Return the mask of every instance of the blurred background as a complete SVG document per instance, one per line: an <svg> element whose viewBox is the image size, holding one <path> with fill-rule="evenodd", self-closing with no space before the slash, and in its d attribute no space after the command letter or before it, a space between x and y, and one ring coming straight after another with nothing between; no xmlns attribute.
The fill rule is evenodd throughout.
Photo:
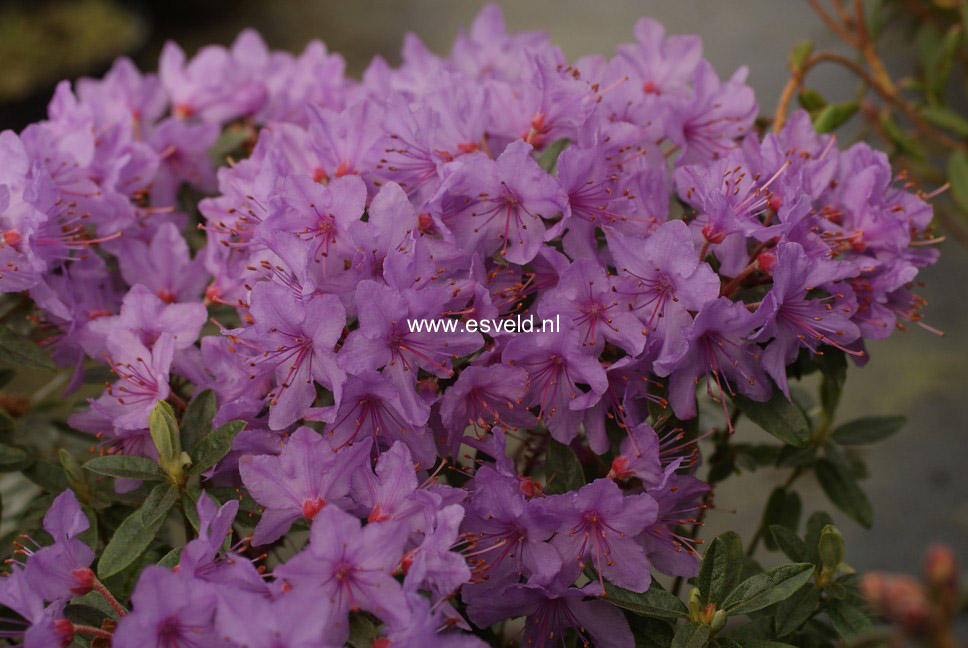
<svg viewBox="0 0 968 648"><path fill-rule="evenodd" d="M142 69L154 70L163 42L172 38L190 53L205 43L228 44L243 27L256 27L272 47L297 51L317 37L346 58L349 75L359 75L375 53L396 64L403 34L416 32L434 52L446 53L458 29L468 25L483 4L480 0L355 0L351 3L320 0L140 0L5 0L0 8L0 128L19 129L43 117L55 83L60 79L102 75L116 55L130 55ZM815 483L803 482L805 513L821 508L830 511L847 538L848 562L859 569L915 570L925 545L934 540L950 543L964 560L968 552L968 249L955 242L943 243L941 262L923 272L926 322L948 334L943 339L917 327L870 346L873 358L864 371L851 371L839 413L840 421L871 414L903 414L910 422L899 435L863 451L872 475L862 484L875 505L874 529L866 531L833 509ZM788 76L787 55L794 42L810 38L818 48L852 53L826 28L804 0L676 0L611 0L595 3L582 0L502 1L509 31L544 29L571 59L587 54L611 54L616 44L632 39L632 26L638 17L648 14L664 23L670 33L699 34L704 40L706 56L724 77L745 63L750 69L749 81L757 92L762 114L771 115ZM764 469L721 484L703 536L708 538L731 527L748 539L757 526L766 496L782 480L781 473ZM811 73L810 83L833 102L851 99L857 82L840 68L826 67ZM890 34L881 52L896 76L903 76L916 60L907 33Z"/></svg>

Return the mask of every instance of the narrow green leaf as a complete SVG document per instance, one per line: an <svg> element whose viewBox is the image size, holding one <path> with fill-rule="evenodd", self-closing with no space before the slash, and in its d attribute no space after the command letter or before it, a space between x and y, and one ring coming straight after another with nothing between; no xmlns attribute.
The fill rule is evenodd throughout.
<svg viewBox="0 0 968 648"><path fill-rule="evenodd" d="M862 608L842 600L834 600L826 608L826 613L838 634L845 639L850 639L873 627L871 621Z"/></svg>
<svg viewBox="0 0 968 648"><path fill-rule="evenodd" d="M826 495L839 509L866 528L870 528L873 521L873 510L870 502L853 477L841 466L826 459L819 459L815 467L817 478Z"/></svg>
<svg viewBox="0 0 968 648"><path fill-rule="evenodd" d="M626 612L625 617L628 622L635 641L635 648L669 648L675 633L674 627L667 621L638 615Z"/></svg>
<svg viewBox="0 0 968 648"><path fill-rule="evenodd" d="M791 596L777 606L774 620L777 637L783 637L795 631L807 621L816 611L819 604L821 592L818 588L809 583L799 589Z"/></svg>
<svg viewBox="0 0 968 648"><path fill-rule="evenodd" d="M844 562L845 556L845 543L842 535L834 525L826 525L821 533L818 548L821 561L824 567L832 571Z"/></svg>
<svg viewBox="0 0 968 648"><path fill-rule="evenodd" d="M0 472L20 471L29 466L34 461L34 455L27 449L16 446L4 444L0 444Z"/></svg>
<svg viewBox="0 0 968 648"><path fill-rule="evenodd" d="M671 648L702 648L707 645L710 634L710 627L704 624L692 621L678 628L672 642Z"/></svg>
<svg viewBox="0 0 968 648"><path fill-rule="evenodd" d="M5 440L10 438L16 428L16 421L8 414L4 411L0 410L0 438Z"/></svg>
<svg viewBox="0 0 968 648"><path fill-rule="evenodd" d="M795 73L799 72L802 68L804 63L813 50L813 43L809 40L803 40L795 44L791 50L788 60L790 70Z"/></svg>
<svg viewBox="0 0 968 648"><path fill-rule="evenodd" d="M200 532L200 519L197 510L197 502L200 492L196 489L185 489L181 494L181 498L182 510L189 522L196 532Z"/></svg>
<svg viewBox="0 0 968 648"><path fill-rule="evenodd" d="M752 577L740 584L723 603L722 607L731 615L748 614L787 599L810 579L814 572L815 566L809 563L794 563L777 567Z"/></svg>
<svg viewBox="0 0 968 648"><path fill-rule="evenodd" d="M857 112L859 105L855 100L850 102L831 104L827 105L819 111L813 121L815 130L819 133L828 133L834 131L852 117Z"/></svg>
<svg viewBox="0 0 968 648"><path fill-rule="evenodd" d="M810 553L807 545L799 537L795 532L785 526L777 525L771 525L768 530L776 545L787 557L796 562L806 562L810 560Z"/></svg>
<svg viewBox="0 0 968 648"><path fill-rule="evenodd" d="M764 402L757 402L742 396L736 396L734 399L746 416L754 423L769 433L787 444L799 447L805 447L810 441L810 428L808 420L802 410L795 404L787 400L783 393L775 389L770 401Z"/></svg>
<svg viewBox="0 0 968 648"><path fill-rule="evenodd" d="M98 564L97 572L99 578L103 580L120 572L133 563L146 550L161 528L165 520L165 515L159 515L157 506L165 502L168 489L177 487L169 484L159 484L152 491L143 507L132 512L117 529L105 548ZM151 516L154 520L150 526L144 525L145 511L150 506L156 512Z"/></svg>
<svg viewBox="0 0 968 648"><path fill-rule="evenodd" d="M826 512L820 511L816 511L807 520L804 538L804 542L809 553L809 561L819 566L821 562L819 554L819 540L823 529L828 525L833 525L833 520Z"/></svg>
<svg viewBox="0 0 968 648"><path fill-rule="evenodd" d="M741 539L735 532L727 531L714 538L704 553L697 582L701 595L700 601L703 606L709 603L719 603L733 590L740 580L743 565L744 551Z"/></svg>
<svg viewBox="0 0 968 648"><path fill-rule="evenodd" d="M175 503L179 500L180 490L175 484L170 484L163 490L157 487L152 490L141 509L143 525L147 528L153 525L160 520L164 520Z"/></svg>
<svg viewBox="0 0 968 648"><path fill-rule="evenodd" d="M146 458L132 455L109 455L101 457L97 457L82 464L84 468L98 474L122 478L146 481L153 481L164 480L166 476L164 472L158 464Z"/></svg>
<svg viewBox="0 0 968 648"><path fill-rule="evenodd" d="M556 173L557 167L557 160L561 153L570 145L571 141L567 138L562 138L551 143L538 155L538 164L543 169L550 174Z"/></svg>
<svg viewBox="0 0 968 648"><path fill-rule="evenodd" d="M164 401L159 401L150 414L149 424L151 437L159 454L159 462L166 470L177 463L181 451L180 444L178 422L170 405Z"/></svg>
<svg viewBox="0 0 968 648"><path fill-rule="evenodd" d="M358 613L350 615L349 624L349 636L346 644L352 648L371 648L378 637L379 632L375 624L365 615Z"/></svg>
<svg viewBox="0 0 968 648"><path fill-rule="evenodd" d="M643 593L636 593L616 586L605 580L605 600L614 605L637 614L668 619L687 618L689 613L685 604L677 597L665 590L653 579L650 589Z"/></svg>
<svg viewBox="0 0 968 648"><path fill-rule="evenodd" d="M221 426L200 439L191 452L192 465L190 471L191 476L200 474L220 461L231 449L233 439L246 425L245 421L235 420Z"/></svg>
<svg viewBox="0 0 968 648"><path fill-rule="evenodd" d="M890 437L900 431L906 423L906 418L902 416L871 416L857 419L839 426L831 433L831 438L836 442L843 445L858 445L874 443Z"/></svg>
<svg viewBox="0 0 968 648"><path fill-rule="evenodd" d="M947 172L948 178L951 183L951 195L958 206L963 212L968 213L968 155L962 151L953 151L948 159L947 166Z"/></svg>
<svg viewBox="0 0 968 648"><path fill-rule="evenodd" d="M584 473L580 462L571 447L550 439L546 457L546 473L547 485L544 491L549 494L559 494L580 489L585 483Z"/></svg>
<svg viewBox="0 0 968 648"><path fill-rule="evenodd" d="M921 111L921 116L927 121L937 126L954 132L958 135L962 137L968 138L968 120L957 113L942 106L933 105L935 106L925 106Z"/></svg>
<svg viewBox="0 0 968 648"><path fill-rule="evenodd" d="M0 326L0 361L18 367L54 370L54 365L47 353L30 340L14 332L6 326Z"/></svg>
<svg viewBox="0 0 968 648"><path fill-rule="evenodd" d="M759 639L724 637L718 639L714 642L717 648L798 648L790 644L781 642Z"/></svg>
<svg viewBox="0 0 968 648"><path fill-rule="evenodd" d="M780 525L795 531L798 525L802 506L800 496L794 491L788 490L778 486L771 494L764 511L762 524L767 528L773 525ZM768 549L774 550L777 548L772 534L766 534L764 540Z"/></svg>
<svg viewBox="0 0 968 648"><path fill-rule="evenodd" d="M212 421L216 413L216 396L211 390L204 390L189 403L181 421L180 427L181 445L182 449L190 453L201 438L210 433L212 429Z"/></svg>
<svg viewBox="0 0 968 648"><path fill-rule="evenodd" d="M820 389L821 405L824 413L828 421L832 421L841 397L843 387L845 383L847 370L846 356L841 350L830 347L825 347L822 355L818 355L815 360L823 375Z"/></svg>
<svg viewBox="0 0 968 648"><path fill-rule="evenodd" d="M179 563L183 547L176 547L170 551L158 561L157 565L170 569Z"/></svg>

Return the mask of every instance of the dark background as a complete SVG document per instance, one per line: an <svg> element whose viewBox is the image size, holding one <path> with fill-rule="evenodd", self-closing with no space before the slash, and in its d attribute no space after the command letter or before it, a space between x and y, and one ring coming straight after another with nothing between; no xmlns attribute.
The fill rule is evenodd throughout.
<svg viewBox="0 0 968 648"><path fill-rule="evenodd" d="M318 0L181 0L126 2L112 0L34 1L0 3L0 128L18 129L43 117L53 86L59 79L101 75L119 53L132 56L142 69L153 70L164 40L175 39L190 53L207 43L229 43L242 27L256 27L272 47L299 51L311 39L320 38L346 58L350 75L358 75L375 53L396 64L403 34L414 31L435 51L444 55L459 27L468 25L483 3L478 0L356 0L347 3ZM939 264L923 272L926 321L948 333L943 339L917 328L871 345L873 359L864 370L851 371L840 413L841 421L867 414L905 414L910 423L898 436L862 451L872 475L863 483L875 506L875 524L870 532L834 512L848 543L848 562L860 569L915 570L923 550L932 539L947 542L968 558L968 367L968 251L954 243L945 243ZM617 43L630 40L635 19L647 14L663 22L671 33L697 33L704 39L706 56L724 77L746 63L764 115L771 113L787 76L786 57L792 43L808 37L823 49L843 49L801 0L611 0L595 3L584 0L502 1L510 30L542 29L572 58L591 53L611 53ZM768 492L784 478L779 471L764 470L728 481L716 493L717 510L709 514L705 538L729 527L750 538ZM854 81L839 70L820 69L810 79L832 101L852 98ZM913 60L904 34L899 32L882 52L897 77ZM804 480L805 510L832 509L815 483ZM753 436L741 428L740 437Z"/></svg>

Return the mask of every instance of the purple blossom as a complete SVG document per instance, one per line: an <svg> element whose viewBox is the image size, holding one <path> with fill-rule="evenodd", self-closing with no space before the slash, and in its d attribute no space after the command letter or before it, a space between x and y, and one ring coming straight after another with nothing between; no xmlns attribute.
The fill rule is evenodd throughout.
<svg viewBox="0 0 968 648"><path fill-rule="evenodd" d="M275 570L275 576L285 580L294 590L309 589L318 597L329 602L333 609L333 621L328 631L328 636L344 642L348 631L346 616L352 610L365 610L390 623L405 623L408 606L403 590L392 574L401 561L406 536L394 522L367 525L361 528L359 520L335 507L327 507L315 518L311 529L309 546Z"/></svg>
<svg viewBox="0 0 968 648"><path fill-rule="evenodd" d="M350 475L369 457L370 441L364 440L337 452L318 433L307 427L301 427L294 432L279 455L249 455L239 459L239 470L244 484L256 501L263 505L265 509L253 535L253 544L260 545L272 543L287 532L292 523L301 517L311 522L321 510L330 505L339 506L350 491Z"/></svg>
<svg viewBox="0 0 968 648"><path fill-rule="evenodd" d="M587 565L594 567L599 576L627 589L638 592L646 591L651 583L648 558L634 537L655 522L658 508L654 499L648 494L624 495L615 482L607 479L598 479L577 491L550 497L545 502L549 512L556 516L559 526L551 543L558 549L565 569L581 570Z"/></svg>

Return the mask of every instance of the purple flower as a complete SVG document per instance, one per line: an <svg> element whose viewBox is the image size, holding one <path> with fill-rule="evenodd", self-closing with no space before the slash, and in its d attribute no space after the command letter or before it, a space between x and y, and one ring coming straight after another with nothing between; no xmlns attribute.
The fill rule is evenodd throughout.
<svg viewBox="0 0 968 648"><path fill-rule="evenodd" d="M551 431L555 439L563 443L569 443L577 433L581 420L581 411L595 404L607 388L607 378L604 370L595 357L585 352L581 345L579 334L574 329L550 333L518 335L510 342L502 355L504 362L525 369L529 376L529 390L525 401L529 407L540 407L539 416ZM580 388L579 383L589 386L587 391Z"/></svg>
<svg viewBox="0 0 968 648"><path fill-rule="evenodd" d="M326 507L315 519L310 530L310 546L273 571L277 578L283 579L296 590L305 588L329 602L333 609L333 620L329 635L344 641L348 630L346 618L351 610L365 610L390 623L405 623L408 606L403 590L392 574L401 561L406 535L396 523L390 522L361 526L359 520L335 507Z"/></svg>
<svg viewBox="0 0 968 648"><path fill-rule="evenodd" d="M786 375L786 366L795 360L801 346L815 352L820 344L827 344L842 349L860 336L859 328L850 320L857 305L848 285L841 280L857 273L856 265L810 257L797 242L778 245L773 273L773 285L755 313L762 325L750 339L757 341L771 340L762 355L763 367L789 399L789 392ZM816 289L824 290L829 296L822 298L812 298L810 293ZM864 356L863 352L845 350L850 354Z"/></svg>
<svg viewBox="0 0 968 648"><path fill-rule="evenodd" d="M204 289L207 279L202 266L204 259L200 254L191 260L187 243L173 223L162 223L148 243L137 239L124 240L124 244L117 246L117 254L122 276L130 285L143 284L162 300L167 303L196 300Z"/></svg>
<svg viewBox="0 0 968 648"><path fill-rule="evenodd" d="M523 631L525 644L537 648L558 645L568 629L574 629L583 643L608 648L632 648L635 644L632 633L621 610L601 600L586 600L599 594L598 584L594 583L583 588L567 587L557 582L547 587L536 585L513 585L505 589L497 596L479 599L467 608L469 616L478 626L486 627L508 618L527 617Z"/></svg>
<svg viewBox="0 0 968 648"><path fill-rule="evenodd" d="M262 545L272 543L287 532L292 523L301 517L311 521L325 507L331 504L339 505L350 491L350 475L369 459L370 441L364 440L336 453L319 434L307 427L301 427L294 432L279 455L244 456L239 461L239 468L243 483L256 501L266 507L253 535L253 545Z"/></svg>
<svg viewBox="0 0 968 648"><path fill-rule="evenodd" d="M185 545L181 552L176 570L181 576L191 579L198 579L232 588L265 595L268 590L262 576L249 559L237 553L231 549L222 553L227 537L231 536L233 522L238 511L238 500L230 500L220 507L216 507L216 502L203 491L196 505L199 521L199 536Z"/></svg>
<svg viewBox="0 0 968 648"><path fill-rule="evenodd" d="M768 400L773 389L760 365L760 347L745 340L757 325L757 320L743 304L722 297L704 304L686 335L688 352L673 363L665 364L657 362L654 370L659 376L669 375L669 401L677 417L683 421L696 416L695 389L700 378L706 377L708 395L726 408L726 397L734 395L737 391L755 400L762 401Z"/></svg>
<svg viewBox="0 0 968 648"><path fill-rule="evenodd" d="M514 429L529 429L536 426L538 420L521 404L528 389L528 372L522 368L496 364L485 367L469 366L461 371L455 383L444 392L440 407L441 417L450 435L449 446L455 455L467 426L472 426L477 434L481 435L493 426Z"/></svg>
<svg viewBox="0 0 968 648"><path fill-rule="evenodd" d="M216 592L202 581L185 579L162 567L148 566L140 575L132 597L132 611L122 617L113 635L112 645L121 648L166 648L170 646L183 646L188 648L230 647L230 643L222 639L215 631L214 621L217 599Z"/></svg>
<svg viewBox="0 0 968 648"><path fill-rule="evenodd" d="M610 236L608 241L609 249L614 256L622 280L616 290L631 300L631 307L645 325L650 337L655 336L655 341L649 339L649 344L659 344L661 349L657 361L669 361L685 352L685 342L681 330L692 323L688 311L698 311L703 304L717 297L720 289L719 280L708 264L700 260L687 226L681 221L670 221L661 225L645 241L619 236Z"/></svg>
<svg viewBox="0 0 968 648"><path fill-rule="evenodd" d="M333 420L326 425L324 432L331 437L331 442L337 447L351 444L361 439L372 438L377 450L385 450L399 441L406 445L410 451L423 465L428 466L435 462L436 452L429 432L424 426L416 425L403 415L406 410L400 388L381 373L370 370L362 370L348 377L342 395L340 405Z"/></svg>
<svg viewBox="0 0 968 648"><path fill-rule="evenodd" d="M582 569L588 564L594 567L599 576L627 589L638 592L645 592L651 584L648 559L635 537L655 522L658 508L654 499L649 494L624 495L615 482L607 479L598 479L577 491L547 498L545 506L558 518L559 526L552 543L558 550L566 569Z"/></svg>
<svg viewBox="0 0 968 648"><path fill-rule="evenodd" d="M306 589L287 592L271 600L259 595L242 591L220 591L215 620L215 627L219 635L231 641L233 646L249 648L339 648L344 645L343 641L332 640L330 624L334 623L333 612L328 600Z"/></svg>
<svg viewBox="0 0 968 648"><path fill-rule="evenodd" d="M333 349L345 324L345 312L338 298L333 295L322 295L301 301L286 288L275 283L261 282L252 287L249 312L255 321L254 325L237 332L239 338L261 351L261 357L252 364L260 373L274 372L277 387L270 394L269 426L275 430L284 429L298 420L312 404L316 396L315 380L332 391L335 403L339 404L345 375L337 365Z"/></svg>
<svg viewBox="0 0 968 648"><path fill-rule="evenodd" d="M648 491L659 507L655 523L650 525L640 537L651 565L664 574L692 578L699 572L699 555L690 539L681 533L679 527L697 523L706 504L700 501L710 490L710 485L691 476L671 474L662 486Z"/></svg>
<svg viewBox="0 0 968 648"><path fill-rule="evenodd" d="M517 582L523 576L533 583L546 584L557 575L561 567L561 560L556 550L547 542L559 525L559 520L553 515L549 514L539 500L525 499L517 477L502 475L487 466L478 469L473 482L474 488L467 506L467 514L463 526L468 535L469 544L467 554L472 566L475 586L464 588L465 600L494 596L493 587Z"/></svg>
<svg viewBox="0 0 968 648"><path fill-rule="evenodd" d="M555 290L543 296L539 303L538 314L543 319L552 319L556 316L561 316L571 321L578 332L582 344L595 354L599 354L607 340L633 355L639 355L644 348L647 331L636 316L629 311L626 303L618 298L612 288L613 284L606 272L597 262L589 259L578 259L561 274Z"/></svg>
<svg viewBox="0 0 968 648"><path fill-rule="evenodd" d="M24 568L24 575L31 587L47 601L65 601L73 597L85 594L91 590L95 577L90 565L95 557L91 548L76 536L89 528L89 522L72 491L67 490L56 497L45 515L43 523L44 529L54 538L54 544L40 548L30 555Z"/></svg>
<svg viewBox="0 0 968 648"><path fill-rule="evenodd" d="M95 433L114 428L125 430L138 430L147 428L150 412L159 401L167 399L170 393L168 381L174 350L174 339L170 333L162 333L149 351L134 332L121 330L114 333L107 341L108 357L112 371L120 378L107 388L97 400L89 399L90 410L70 416L68 421L72 426Z"/></svg>
<svg viewBox="0 0 968 648"><path fill-rule="evenodd" d="M481 153L464 156L452 164L452 171L442 184L432 201L441 221L463 249L489 255L496 251L511 263L525 264L534 258L548 233L542 219L550 219L564 211L567 201L555 178L544 172L531 156L531 146L521 141L512 143L494 162Z"/></svg>

